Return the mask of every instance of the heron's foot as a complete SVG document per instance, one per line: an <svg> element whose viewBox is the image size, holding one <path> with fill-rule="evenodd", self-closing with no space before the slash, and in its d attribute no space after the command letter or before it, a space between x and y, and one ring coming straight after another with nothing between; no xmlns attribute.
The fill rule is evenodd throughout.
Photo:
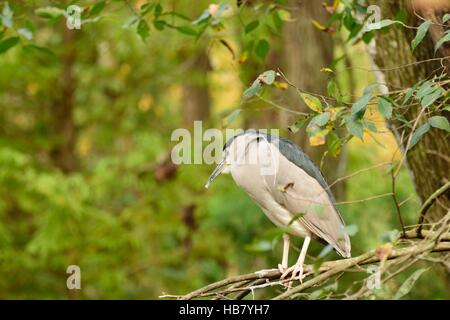
<svg viewBox="0 0 450 320"><path fill-rule="evenodd" d="M306 277L306 273L305 275L304 272L303 263L297 263L289 268L282 274L281 279L282 279L286 278L290 273L291 275L291 281L298 280L302 283L303 282L303 278Z"/></svg>
<svg viewBox="0 0 450 320"><path fill-rule="evenodd" d="M278 269L282 275L286 272L288 268L282 264L278 264Z"/></svg>

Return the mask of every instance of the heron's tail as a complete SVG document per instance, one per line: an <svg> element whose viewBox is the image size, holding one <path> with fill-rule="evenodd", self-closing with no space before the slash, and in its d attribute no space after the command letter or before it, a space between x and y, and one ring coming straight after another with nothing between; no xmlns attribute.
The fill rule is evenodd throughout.
<svg viewBox="0 0 450 320"><path fill-rule="evenodd" d="M351 256L351 245L350 238L348 234L344 234L342 238L340 238L338 242L333 245L334 248L339 255L345 258L350 258Z"/></svg>

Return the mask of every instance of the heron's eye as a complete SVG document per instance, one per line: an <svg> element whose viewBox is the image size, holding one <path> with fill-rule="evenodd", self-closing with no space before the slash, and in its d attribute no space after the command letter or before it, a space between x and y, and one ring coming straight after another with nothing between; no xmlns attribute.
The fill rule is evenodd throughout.
<svg viewBox="0 0 450 320"><path fill-rule="evenodd" d="M262 139L261 138L259 135L256 139L257 143L258 142Z"/></svg>

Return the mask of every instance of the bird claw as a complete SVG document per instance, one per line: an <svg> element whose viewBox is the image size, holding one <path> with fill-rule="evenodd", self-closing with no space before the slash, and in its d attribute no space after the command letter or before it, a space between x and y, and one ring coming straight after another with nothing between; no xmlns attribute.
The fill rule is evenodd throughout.
<svg viewBox="0 0 450 320"><path fill-rule="evenodd" d="M304 273L304 271L303 264L296 264L285 270L286 271L282 274L281 279L282 279L286 278L290 273L291 275L291 282L295 280L299 280L302 284L303 280L303 278L307 276Z"/></svg>
<svg viewBox="0 0 450 320"><path fill-rule="evenodd" d="M287 271L287 267L282 265L283 264L278 264L278 269L282 275Z"/></svg>

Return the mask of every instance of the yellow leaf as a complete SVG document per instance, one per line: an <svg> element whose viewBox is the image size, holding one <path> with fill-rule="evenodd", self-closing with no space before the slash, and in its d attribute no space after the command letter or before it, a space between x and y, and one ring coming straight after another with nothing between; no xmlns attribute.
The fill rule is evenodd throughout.
<svg viewBox="0 0 450 320"><path fill-rule="evenodd" d="M159 118L160 118L164 115L165 111L163 107L162 106L158 106L154 109L156 110L154 111L156 116Z"/></svg>
<svg viewBox="0 0 450 320"><path fill-rule="evenodd" d="M335 12L338 7L340 3L340 0L334 0L333 6L334 12Z"/></svg>
<svg viewBox="0 0 450 320"><path fill-rule="evenodd" d="M329 73L334 73L334 71L332 69L324 67L323 66L320 70L320 72Z"/></svg>
<svg viewBox="0 0 450 320"><path fill-rule="evenodd" d="M313 19L311 19L311 23L319 30L324 31L328 30L328 28L324 26L317 21Z"/></svg>
<svg viewBox="0 0 450 320"><path fill-rule="evenodd" d="M291 15L289 11L281 9L279 9L278 12L280 19L287 22L294 21L291 17Z"/></svg>
<svg viewBox="0 0 450 320"><path fill-rule="evenodd" d="M324 129L319 131L311 137L309 137L309 141L311 146L317 146L324 145L326 141L326 136L328 135L329 131L328 129Z"/></svg>
<svg viewBox="0 0 450 320"><path fill-rule="evenodd" d="M273 84L273 86L274 86L279 89L284 89L284 90L288 89L288 84L284 82L276 82L276 80Z"/></svg>
<svg viewBox="0 0 450 320"><path fill-rule="evenodd" d="M331 107L326 109L327 112L330 112L331 115L330 120L332 122L336 120L338 115L341 111L345 109L344 107L333 108Z"/></svg>
<svg viewBox="0 0 450 320"><path fill-rule="evenodd" d="M26 90L28 95L30 96L34 96L39 90L39 84L35 82L34 82L27 84L27 90Z"/></svg>
<svg viewBox="0 0 450 320"><path fill-rule="evenodd" d="M240 64L244 63L248 58L248 53L249 52L245 51L240 55L238 62Z"/></svg>
<svg viewBox="0 0 450 320"><path fill-rule="evenodd" d="M312 110L316 112L320 113L323 111L323 107L321 102L319 98L316 97L306 93L301 93L300 95L307 106Z"/></svg>
<svg viewBox="0 0 450 320"><path fill-rule="evenodd" d="M118 73L117 75L120 80L125 80L131 72L132 70L131 66L129 64L125 63L126 64L122 64L119 68Z"/></svg>
<svg viewBox="0 0 450 320"><path fill-rule="evenodd" d="M92 146L92 141L87 137L81 137L78 142L77 145L77 152L80 157L84 158L90 155L91 154Z"/></svg>
<svg viewBox="0 0 450 320"><path fill-rule="evenodd" d="M310 144L312 146L317 146L324 145L325 143L325 136L314 136L309 138Z"/></svg>
<svg viewBox="0 0 450 320"><path fill-rule="evenodd" d="M148 111L151 107L153 103L153 97L151 94L145 93L141 98L139 101L138 105L138 109L143 112L144 112Z"/></svg>
<svg viewBox="0 0 450 320"><path fill-rule="evenodd" d="M323 3L323 7L327 10L327 12L331 14L335 14L340 3L340 0L334 0L333 4L331 5L326 4L328 3Z"/></svg>

